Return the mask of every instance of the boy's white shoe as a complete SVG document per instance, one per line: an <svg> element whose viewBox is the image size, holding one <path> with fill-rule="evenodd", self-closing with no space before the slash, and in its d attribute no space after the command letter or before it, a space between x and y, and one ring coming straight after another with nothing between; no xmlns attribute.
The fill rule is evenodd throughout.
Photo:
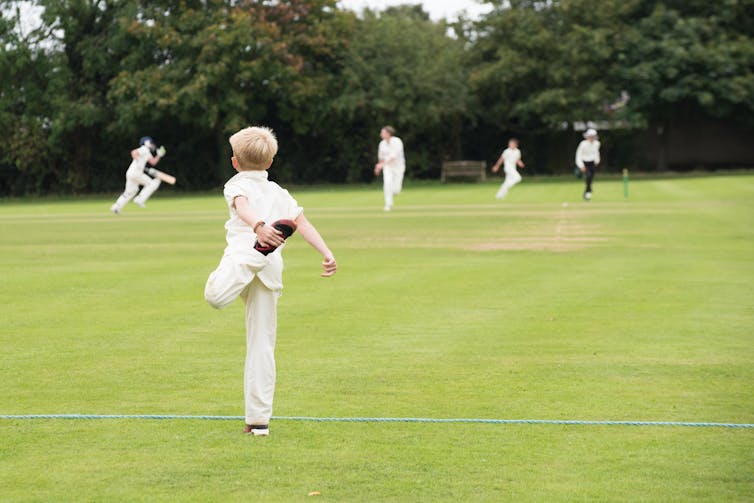
<svg viewBox="0 0 754 503"><path fill-rule="evenodd" d="M138 206L142 208L145 208L145 203L140 201L138 201L135 199L134 198L134 203Z"/></svg>
<svg viewBox="0 0 754 503"><path fill-rule="evenodd" d="M110 209L111 212L115 214L119 214L120 212L120 208L116 205L118 204L113 204Z"/></svg>
<svg viewBox="0 0 754 503"><path fill-rule="evenodd" d="M269 436L269 425L250 425L246 424L244 431L245 434L250 434L254 436Z"/></svg>
<svg viewBox="0 0 754 503"><path fill-rule="evenodd" d="M388 205L387 204L384 208L384 211L387 212L391 211L392 207Z"/></svg>
<svg viewBox="0 0 754 503"><path fill-rule="evenodd" d="M592 193L590 192L585 192L583 197L586 201L590 201L592 198Z"/></svg>

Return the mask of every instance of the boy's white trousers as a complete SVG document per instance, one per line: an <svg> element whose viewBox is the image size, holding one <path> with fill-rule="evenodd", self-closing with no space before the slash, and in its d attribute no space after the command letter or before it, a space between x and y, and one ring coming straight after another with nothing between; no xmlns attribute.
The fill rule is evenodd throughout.
<svg viewBox="0 0 754 503"><path fill-rule="evenodd" d="M511 187L520 182L522 178L517 169L515 167L511 169L507 168L504 169L505 175L505 179L499 190L496 195L496 199L503 199Z"/></svg>
<svg viewBox="0 0 754 503"><path fill-rule="evenodd" d="M394 202L394 196L400 193L402 189L402 183L405 170L404 169L400 169L385 167L382 172L383 174L383 186L385 205L387 207L392 207Z"/></svg>
<svg viewBox="0 0 754 503"><path fill-rule="evenodd" d="M246 337L246 355L244 375L245 418L247 424L260 425L268 424L271 417L276 376L274 353L277 325L277 303L281 290L268 288L257 275L269 262L269 258L250 248L234 248L229 245L217 269L211 273L205 287L205 298L213 307L222 308L233 302L240 295L245 303Z"/></svg>
<svg viewBox="0 0 754 503"><path fill-rule="evenodd" d="M246 309L246 354L244 376L245 415L246 423L252 425L261 425L268 424L271 417L276 376L276 369L274 355L277 326L277 301L280 294L267 288L259 278L255 278L244 293Z"/></svg>

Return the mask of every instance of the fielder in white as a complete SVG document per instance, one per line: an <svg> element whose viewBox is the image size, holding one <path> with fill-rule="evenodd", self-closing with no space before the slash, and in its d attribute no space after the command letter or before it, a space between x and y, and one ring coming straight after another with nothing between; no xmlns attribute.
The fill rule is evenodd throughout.
<svg viewBox="0 0 754 503"><path fill-rule="evenodd" d="M525 164L521 161L521 153L518 147L518 140L512 137L508 143L508 147L504 150L494 166L492 168L492 173L497 173L502 163L505 175L505 179L496 195L496 199L503 199L514 185L521 182L522 178L518 171L518 168L524 168Z"/></svg>
<svg viewBox="0 0 754 503"><path fill-rule="evenodd" d="M305 217L302 209L288 192L275 183L268 180L268 172L278 148L277 141L271 130L260 127L249 127L236 133L229 139L233 152L232 165L239 172L225 184L224 195L231 215L225 226L227 233L227 245L217 269L210 274L205 287L205 298L209 304L218 309L227 306L240 296L245 301L246 317L246 356L244 376L245 414L245 433L256 435L268 435L273 402L276 373L274 354L277 326L277 301L283 289L282 279L284 238L271 224L280 219L289 219L296 222L298 233L323 256L323 278L335 274L337 266L332 253L316 229ZM261 244L278 247L272 252L265 256L253 248L256 240Z"/></svg>
<svg viewBox="0 0 754 503"><path fill-rule="evenodd" d="M583 195L584 200L589 201L592 197L592 182L595 175L596 169L601 160L600 153L600 143L597 139L597 131L590 128L584 134L584 139L578 145L575 156L575 162L580 171L585 174L586 184L585 191Z"/></svg>
<svg viewBox="0 0 754 503"><path fill-rule="evenodd" d="M158 178L154 177L153 168L146 168L147 163L154 167L163 158L166 153L165 147L157 148L153 139L149 136L140 138L139 147L131 151L132 161L126 173L126 182L124 191L110 209L113 213L118 214L129 201L136 196L134 203L143 208L147 200L157 189L162 181ZM139 186L143 187L139 193Z"/></svg>
<svg viewBox="0 0 754 503"><path fill-rule="evenodd" d="M381 141L378 147L378 162L375 166L374 172L376 177L383 173L383 187L385 204L384 211L390 211L394 203L394 196L400 193L402 189L402 183L405 171L405 160L403 142L399 137L394 136L395 130L390 126L386 126L381 129L380 133Z"/></svg>

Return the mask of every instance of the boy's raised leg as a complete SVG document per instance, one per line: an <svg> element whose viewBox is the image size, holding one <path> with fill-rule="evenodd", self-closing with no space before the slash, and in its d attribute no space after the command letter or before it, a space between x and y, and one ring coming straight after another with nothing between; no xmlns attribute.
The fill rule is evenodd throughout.
<svg viewBox="0 0 754 503"><path fill-rule="evenodd" d="M216 270L211 273L205 286L205 299L213 307L220 309L232 303L252 281L257 273L263 269L269 263L269 259L249 246L248 249L241 248L235 249L227 248Z"/></svg>

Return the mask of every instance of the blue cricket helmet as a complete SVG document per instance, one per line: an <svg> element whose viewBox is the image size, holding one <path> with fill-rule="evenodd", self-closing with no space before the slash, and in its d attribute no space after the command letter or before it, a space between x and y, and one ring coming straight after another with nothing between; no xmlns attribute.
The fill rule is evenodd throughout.
<svg viewBox="0 0 754 503"><path fill-rule="evenodd" d="M139 143L140 146L147 144L145 143L150 143L153 147L155 144L155 142L153 138L149 136L145 136L145 137L140 138Z"/></svg>

